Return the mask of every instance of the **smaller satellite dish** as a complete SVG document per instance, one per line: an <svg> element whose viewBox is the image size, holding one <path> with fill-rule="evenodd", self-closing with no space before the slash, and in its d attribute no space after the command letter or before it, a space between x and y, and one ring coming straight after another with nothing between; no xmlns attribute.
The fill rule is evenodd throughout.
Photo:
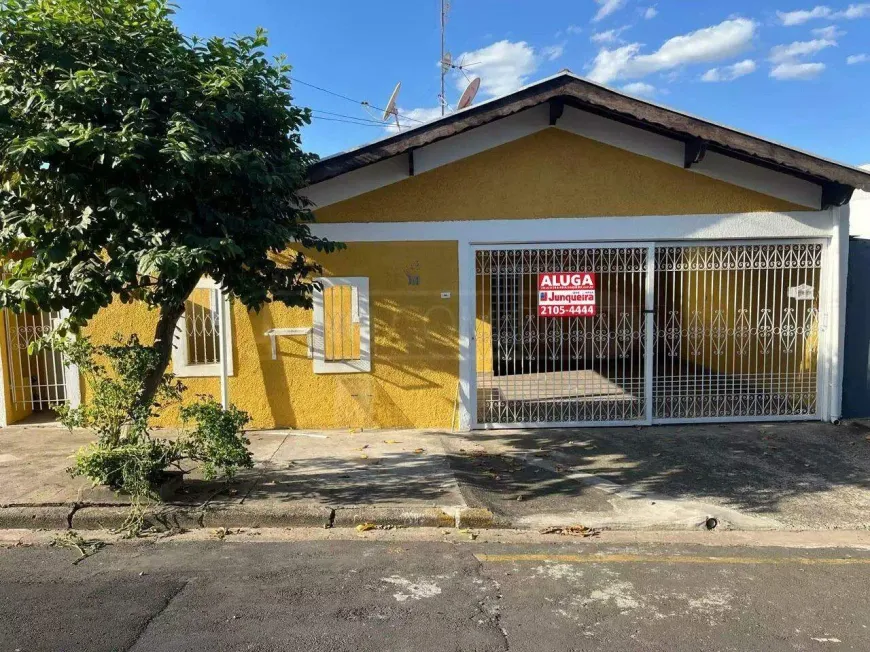
<svg viewBox="0 0 870 652"><path fill-rule="evenodd" d="M441 62L442 67L445 71L451 68L453 63L451 53L446 52Z"/></svg>
<svg viewBox="0 0 870 652"><path fill-rule="evenodd" d="M468 85L462 94L457 105L457 110L461 110L470 106L478 91L481 83L481 78L477 77L468 84Z"/></svg>
<svg viewBox="0 0 870 652"><path fill-rule="evenodd" d="M389 120L391 116L396 116L396 120L398 118L397 114L396 105L397 98L401 87L401 81L395 87L391 95L383 114L382 119L385 122Z"/></svg>

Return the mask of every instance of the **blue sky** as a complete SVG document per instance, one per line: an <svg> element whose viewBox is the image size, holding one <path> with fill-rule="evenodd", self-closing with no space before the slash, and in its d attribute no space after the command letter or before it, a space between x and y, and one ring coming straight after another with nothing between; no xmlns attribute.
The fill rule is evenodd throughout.
<svg viewBox="0 0 870 652"><path fill-rule="evenodd" d="M479 100L498 95L567 68L592 80L719 122L854 165L870 163L870 2L817 4L795 0L730 0L720 3L690 0L452 0L447 29L447 45L455 60L473 64L466 74L483 78ZM183 32L200 36L246 34L261 26L269 31L272 54L285 53L298 79L382 108L397 81L403 82L398 104L405 125L439 114L439 0L384 4L351 0L180 0L177 21ZM296 101L315 110L315 121L302 132L305 147L323 156L386 136L385 127L371 123L349 124L345 115L362 122L372 119L362 106L298 83L293 90ZM447 102L454 105L466 80L458 71L448 78Z"/></svg>

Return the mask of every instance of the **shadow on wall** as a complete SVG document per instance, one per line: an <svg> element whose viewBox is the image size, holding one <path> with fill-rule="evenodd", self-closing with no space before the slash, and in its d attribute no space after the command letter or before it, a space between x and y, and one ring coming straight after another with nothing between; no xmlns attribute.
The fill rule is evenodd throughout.
<svg viewBox="0 0 870 652"><path fill-rule="evenodd" d="M261 334L275 327L311 323L312 313L295 310L288 316L283 308L271 306L249 317L258 360L259 377L253 384L262 386L262 399L252 397L250 389L240 390L245 402L261 400L266 403L261 417L256 419L258 426L317 428L348 427L448 427L451 421L458 375L458 317L456 305L439 305L440 294L436 291L413 288L406 291L380 290L373 282L371 292L372 369L370 373L315 374L304 337L280 337L277 343L277 360L272 360L270 339ZM244 357L250 365L250 353Z"/></svg>

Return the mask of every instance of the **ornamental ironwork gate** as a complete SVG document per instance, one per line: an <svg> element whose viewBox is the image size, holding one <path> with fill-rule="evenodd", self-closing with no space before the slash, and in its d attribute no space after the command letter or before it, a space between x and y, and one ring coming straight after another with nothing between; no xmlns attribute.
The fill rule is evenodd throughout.
<svg viewBox="0 0 870 652"><path fill-rule="evenodd" d="M791 244L755 244L720 246L668 246L655 248L656 330L654 389L654 418L684 420L815 416L817 412L817 372L819 325L819 290L821 283L822 245L814 243Z"/></svg>
<svg viewBox="0 0 870 652"><path fill-rule="evenodd" d="M61 354L48 345L33 353L29 352L29 347L54 328L55 323L60 317L60 313L14 313L9 310L4 310L7 336L7 376L13 405L17 408L28 408L36 412L66 403L66 372L65 363Z"/></svg>
<svg viewBox="0 0 870 652"><path fill-rule="evenodd" d="M642 422L646 417L646 318L644 313L647 279L648 247L565 248L521 248L480 250L476 252L477 314L476 328L477 356L477 420L479 424L622 423ZM561 271L595 273L597 280L597 314L592 317L538 317L538 275Z"/></svg>
<svg viewBox="0 0 870 652"><path fill-rule="evenodd" d="M817 372L822 244L800 243L704 244L597 246L486 247L476 250L476 422L482 427L552 425L614 425L638 423L743 419L811 418L817 414ZM538 315L538 275L557 273L591 272L597 276L596 315L589 317L543 317Z"/></svg>

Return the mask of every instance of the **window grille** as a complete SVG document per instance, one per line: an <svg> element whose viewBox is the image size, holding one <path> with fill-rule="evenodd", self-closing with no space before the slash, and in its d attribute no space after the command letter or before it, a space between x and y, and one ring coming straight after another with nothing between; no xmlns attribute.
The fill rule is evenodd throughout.
<svg viewBox="0 0 870 652"><path fill-rule="evenodd" d="M205 376L219 376L221 363L220 302L225 301L225 314L230 315L229 303L211 279L202 279L185 303L185 311L177 326L175 346L173 353L173 370L176 375L182 377ZM227 323L227 351L231 351L231 326ZM232 376L232 354L227 356L228 372Z"/></svg>

